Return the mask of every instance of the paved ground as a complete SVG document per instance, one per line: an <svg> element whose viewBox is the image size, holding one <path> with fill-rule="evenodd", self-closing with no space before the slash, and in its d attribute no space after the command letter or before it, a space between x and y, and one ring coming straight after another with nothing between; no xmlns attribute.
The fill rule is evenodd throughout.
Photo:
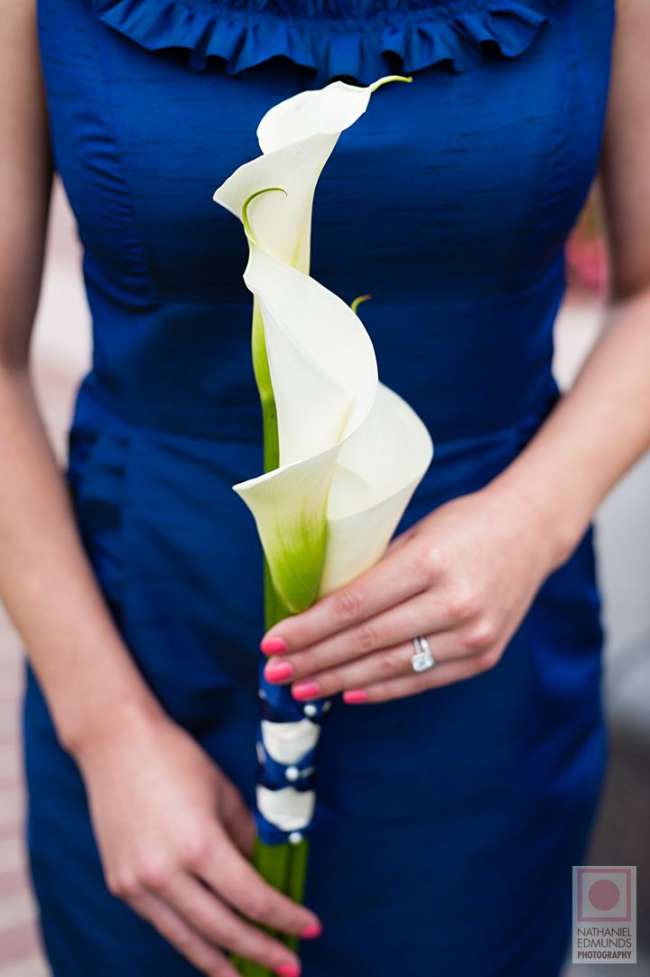
<svg viewBox="0 0 650 977"><path fill-rule="evenodd" d="M602 582L605 593L609 635L607 693L612 735L612 759L607 790L590 860L591 864L637 864L639 868L639 899L645 947L650 946L650 837L647 829L650 822L650 722L647 705L650 700L650 521L646 502L650 494L650 458L630 475L606 503L598 519ZM18 756L17 702L20 690L20 656L18 642L0 610L0 977L46 977L47 971L39 953L34 924L34 910L25 873L21 836L22 790ZM73 377L82 367L87 356L86 313L75 264L75 247L70 231L69 218L57 200L53 239L37 332L37 377L43 406L59 451L63 449L63 433L69 410ZM574 307L562 315L559 331L558 374L567 382L597 329L597 320L592 310ZM611 977L621 969L613 966L586 967L575 967L567 977ZM650 964L646 961L632 970L641 977L650 977Z"/></svg>

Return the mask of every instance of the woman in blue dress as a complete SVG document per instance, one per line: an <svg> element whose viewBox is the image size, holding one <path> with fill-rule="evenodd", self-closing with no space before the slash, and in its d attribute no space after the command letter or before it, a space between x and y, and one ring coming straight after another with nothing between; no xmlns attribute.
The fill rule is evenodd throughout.
<svg viewBox="0 0 650 977"><path fill-rule="evenodd" d="M602 636L589 521L600 499L649 444L650 192L646 163L650 155L650 11L645 1L569 0L38 0L16 0L3 12L2 37L0 394L2 594L27 648L24 730L30 863L45 948L55 977L234 977L228 951L256 960L286 977L394 977L553 977L562 967L570 928L571 865L582 861L603 775L605 743L600 694ZM375 297L362 311L386 383L407 398L431 430L438 456L405 514L397 541L375 569L265 636L270 671L303 701L336 694L321 740L318 804L305 909L267 888L250 865L259 647L263 635L260 549L252 520L230 485L261 471L261 423L249 353L250 297L241 281L246 246L238 222L211 202L214 187L256 152L255 125L273 103L337 77L362 85L395 70L414 74L414 85L385 87L358 124L344 133L318 187L313 226L313 275L348 301L364 290ZM77 219L94 340L93 360L76 399L65 478L53 462L34 403L27 367L52 172L59 173ZM612 270L611 325L568 395L560 399L551 371L553 323L565 289L564 243L599 168L606 202ZM411 668L412 638L426 636L437 664L421 674ZM255 924L304 937L296 954Z"/></svg>

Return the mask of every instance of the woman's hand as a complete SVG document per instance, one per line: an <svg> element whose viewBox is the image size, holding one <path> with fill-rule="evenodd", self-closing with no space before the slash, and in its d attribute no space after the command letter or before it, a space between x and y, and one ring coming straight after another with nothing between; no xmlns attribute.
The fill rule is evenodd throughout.
<svg viewBox="0 0 650 977"><path fill-rule="evenodd" d="M213 977L237 977L222 949L253 960L285 977L298 977L300 965L292 951L251 923L250 919L278 931L310 937L317 936L321 926L313 913L273 889L262 880L247 860L254 838L254 825L237 791L188 733L165 718L146 719L139 715L118 729L86 743L76 755L89 793L91 813L109 889L149 921L202 972Z"/></svg>
<svg viewBox="0 0 650 977"><path fill-rule="evenodd" d="M522 499L490 488L445 504L395 540L380 563L343 588L326 597L305 612L274 625L262 642L262 650L271 656L264 673L271 682L292 683L293 696L302 701L342 692L349 705L399 698L468 678L495 666L544 579L558 562L548 527ZM437 666L420 674L411 669L412 639L418 635L427 637Z"/></svg>

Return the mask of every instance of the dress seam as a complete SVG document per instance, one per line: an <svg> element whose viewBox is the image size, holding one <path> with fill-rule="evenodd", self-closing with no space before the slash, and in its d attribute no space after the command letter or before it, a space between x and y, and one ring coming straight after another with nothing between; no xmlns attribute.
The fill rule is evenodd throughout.
<svg viewBox="0 0 650 977"><path fill-rule="evenodd" d="M107 132L111 140L119 170L127 195L129 211L132 219L132 225L150 290L148 298L153 304L162 306L163 302L156 283L151 256L145 243L134 195L128 176L128 171L125 161L123 151L118 139L113 107L108 94L109 87L104 68L102 52L94 31L91 30L92 44L96 54L96 61L102 89L99 95L106 114ZM90 7L87 14L95 21L97 20L94 9ZM87 250L84 245L84 255Z"/></svg>

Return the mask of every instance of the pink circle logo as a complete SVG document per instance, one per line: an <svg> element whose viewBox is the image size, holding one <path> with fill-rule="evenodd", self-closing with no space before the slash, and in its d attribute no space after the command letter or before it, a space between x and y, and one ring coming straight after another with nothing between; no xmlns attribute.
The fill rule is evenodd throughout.
<svg viewBox="0 0 650 977"><path fill-rule="evenodd" d="M588 897L591 904L597 911L606 912L611 910L616 907L621 897L621 893L617 884L610 879L599 879L590 885L588 891Z"/></svg>

